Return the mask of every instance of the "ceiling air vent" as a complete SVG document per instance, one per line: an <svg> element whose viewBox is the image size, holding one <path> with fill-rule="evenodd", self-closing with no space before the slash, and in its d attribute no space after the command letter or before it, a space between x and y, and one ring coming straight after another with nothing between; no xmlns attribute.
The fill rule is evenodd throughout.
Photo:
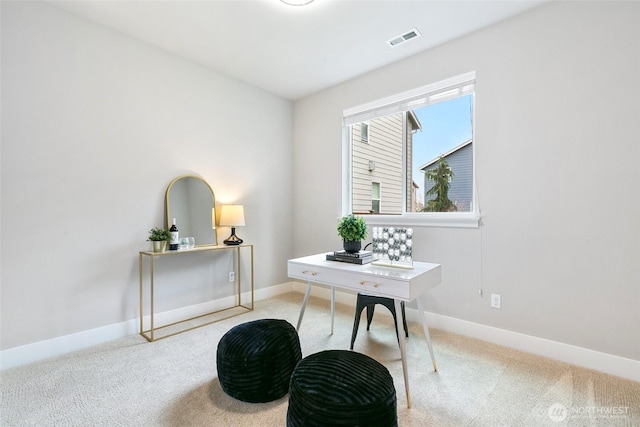
<svg viewBox="0 0 640 427"><path fill-rule="evenodd" d="M392 47L394 47L405 42L418 37L421 35L419 31L415 28L412 29L412 30L404 34L394 37L386 42Z"/></svg>

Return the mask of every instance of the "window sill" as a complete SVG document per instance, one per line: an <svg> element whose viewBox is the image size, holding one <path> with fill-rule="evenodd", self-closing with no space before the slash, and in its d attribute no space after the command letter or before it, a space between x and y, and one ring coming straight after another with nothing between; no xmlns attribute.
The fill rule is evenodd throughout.
<svg viewBox="0 0 640 427"><path fill-rule="evenodd" d="M461 228L479 228L480 215L476 213L414 213L416 214L392 215L361 215L369 225L379 226L390 225L420 227L438 227Z"/></svg>

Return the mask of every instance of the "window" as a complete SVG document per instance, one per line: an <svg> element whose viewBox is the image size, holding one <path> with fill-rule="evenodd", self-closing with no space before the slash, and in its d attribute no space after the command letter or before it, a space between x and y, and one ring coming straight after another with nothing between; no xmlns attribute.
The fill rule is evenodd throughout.
<svg viewBox="0 0 640 427"><path fill-rule="evenodd" d="M367 122L364 122L360 123L360 132L361 130L360 137L361 141L368 142L369 138L369 123Z"/></svg>
<svg viewBox="0 0 640 427"><path fill-rule="evenodd" d="M380 212L380 183L374 182L373 182L371 186L371 213L379 214Z"/></svg>
<svg viewBox="0 0 640 427"><path fill-rule="evenodd" d="M474 158L475 143L474 137L475 76L472 72L358 107L343 112L344 136L343 168L345 175L343 194L343 214L372 215L366 219L371 223L383 223L391 219L399 223L471 226L478 227L478 210L476 198ZM362 144L366 135L368 144Z"/></svg>

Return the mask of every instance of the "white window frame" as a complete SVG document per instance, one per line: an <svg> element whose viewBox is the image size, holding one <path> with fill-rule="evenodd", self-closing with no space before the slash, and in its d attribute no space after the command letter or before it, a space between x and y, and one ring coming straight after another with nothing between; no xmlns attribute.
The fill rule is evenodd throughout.
<svg viewBox="0 0 640 427"><path fill-rule="evenodd" d="M381 210L381 193L382 191L380 182L373 181L371 182L372 188L372 198L371 196L372 204L372 209L371 209L373 212L373 201L376 200L378 201L378 210ZM378 193L378 198L376 199L373 198L373 189L374 185L377 185Z"/></svg>
<svg viewBox="0 0 640 427"><path fill-rule="evenodd" d="M360 137L361 141L368 144L369 142L369 121L364 121L366 122L361 122L361 132ZM365 129L366 126L366 139L363 134L364 134L363 130Z"/></svg>
<svg viewBox="0 0 640 427"><path fill-rule="evenodd" d="M466 84L472 82L471 89L475 95L475 83L476 79L475 70L428 85L384 98L373 102L343 110L342 155L343 162L342 167L343 184L342 189L342 216L350 214L352 209L351 140L349 129L352 124L410 109L414 109L429 104L430 99L451 97L451 99L464 95L464 91L468 89ZM392 224L417 227L423 226L436 227L479 228L480 212L476 179L477 172L476 163L476 155L477 143L475 133L472 128L473 172L473 199L471 212L405 212L401 215L363 215L369 225L381 225ZM475 101L472 119L475 127ZM406 155L406 146L403 151L403 156ZM403 187L403 195L408 190Z"/></svg>

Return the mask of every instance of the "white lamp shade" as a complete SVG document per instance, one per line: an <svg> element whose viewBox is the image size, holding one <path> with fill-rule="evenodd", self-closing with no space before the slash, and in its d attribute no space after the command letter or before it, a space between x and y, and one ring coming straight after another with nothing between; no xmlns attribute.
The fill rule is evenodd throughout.
<svg viewBox="0 0 640 427"><path fill-rule="evenodd" d="M243 205L223 205L221 209L219 226L225 226L232 227L243 226L245 225L244 210Z"/></svg>

